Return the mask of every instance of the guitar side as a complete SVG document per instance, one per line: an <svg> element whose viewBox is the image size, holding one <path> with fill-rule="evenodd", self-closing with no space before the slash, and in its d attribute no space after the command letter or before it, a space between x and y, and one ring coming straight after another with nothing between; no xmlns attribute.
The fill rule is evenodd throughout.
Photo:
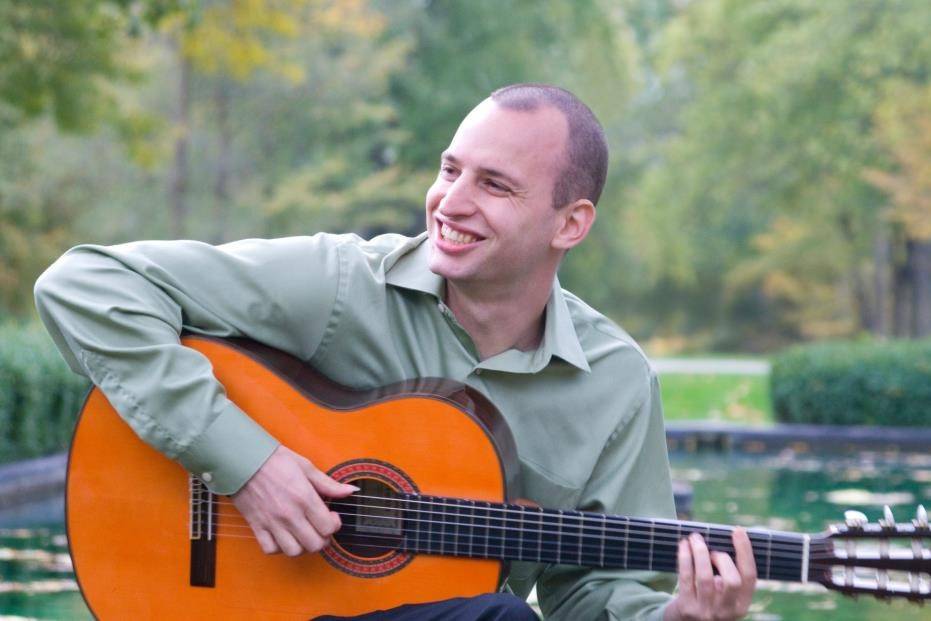
<svg viewBox="0 0 931 621"><path fill-rule="evenodd" d="M92 390L81 412L70 452L66 498L66 524L76 576L88 605L97 618L180 618L306 619L323 614L352 615L397 605L475 595L496 590L505 577L507 564L500 561L421 555L398 556L397 551L355 557L344 549L342 555L306 554L296 558L263 554L249 529L225 496L220 498L210 523L197 520L188 472L140 440L111 407L99 389ZM351 481L353 476L396 476L399 485L414 485L417 493L503 502L516 497L517 463L513 440L494 408L481 395L464 386L443 380L419 380L364 393L349 392L317 376L298 360L250 342L186 337L183 344L205 353L232 400L286 446L307 457L318 467ZM215 555L212 586L192 586L192 536L208 536Z"/></svg>

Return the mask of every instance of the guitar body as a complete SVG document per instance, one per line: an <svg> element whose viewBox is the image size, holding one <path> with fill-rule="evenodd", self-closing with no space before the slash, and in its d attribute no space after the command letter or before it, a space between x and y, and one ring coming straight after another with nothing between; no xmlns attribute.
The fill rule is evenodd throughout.
<svg viewBox="0 0 931 621"><path fill-rule="evenodd" d="M69 458L66 505L68 536L77 579L89 608L100 619L310 619L321 614L352 615L409 604L496 591L506 575L506 561L421 555L404 552L345 548L335 542L329 555L307 554L295 558L264 554L227 497L216 496L216 512L206 517L192 501L192 480L185 470L140 440L95 387L90 394L80 416ZM295 359L252 343L188 337L183 342L208 356L230 399L280 441L338 479L349 482L378 481L395 491L503 502L516 495L517 462L512 438L494 408L478 392L446 380L421 380L366 393L351 393L329 383ZM194 531L209 549L198 568L192 535ZM192 585L194 574L201 574L200 585Z"/></svg>

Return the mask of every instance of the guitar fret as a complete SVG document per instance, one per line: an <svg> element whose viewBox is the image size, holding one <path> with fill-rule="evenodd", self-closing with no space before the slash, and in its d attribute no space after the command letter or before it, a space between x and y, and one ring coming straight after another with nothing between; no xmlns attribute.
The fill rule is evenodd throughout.
<svg viewBox="0 0 931 621"><path fill-rule="evenodd" d="M599 565L604 568L605 541L606 535L606 531L607 517L604 515L602 515L601 529L600 548Z"/></svg>
<svg viewBox="0 0 931 621"><path fill-rule="evenodd" d="M585 535L584 528L584 521L580 519L578 523L579 523L578 553L578 564L581 565L583 564L582 558L583 544ZM582 515L577 512L574 512L575 515L580 516Z"/></svg>
<svg viewBox="0 0 931 621"><path fill-rule="evenodd" d="M475 501L470 501L471 510L469 515L470 523L470 528L468 540L468 556L472 558L473 552L473 540L475 525Z"/></svg>
<svg viewBox="0 0 931 621"><path fill-rule="evenodd" d="M562 521L563 511L559 509L558 514L557 529L557 541L556 556L557 562L562 560L561 550L562 538Z"/></svg>
<svg viewBox="0 0 931 621"><path fill-rule="evenodd" d="M649 558L648 570L652 571L653 567L653 554L655 535L655 522L650 519L649 549L648 560Z"/></svg>
<svg viewBox="0 0 931 621"><path fill-rule="evenodd" d="M443 555L445 551L445 534L446 512L446 503L439 503L439 523L440 521L439 539L440 545L438 554Z"/></svg>
<svg viewBox="0 0 931 621"><path fill-rule="evenodd" d="M487 501L485 503L485 558L489 558L488 555L488 540L491 534L491 503Z"/></svg>
<svg viewBox="0 0 931 621"><path fill-rule="evenodd" d="M456 515L454 529L454 554L459 555L459 539L460 541L459 533L462 511L462 501L456 501Z"/></svg>
<svg viewBox="0 0 931 621"><path fill-rule="evenodd" d="M539 519L538 537L537 552L537 562L542 562L542 554L543 528L544 530L543 521L543 509L538 507L537 511Z"/></svg>
<svg viewBox="0 0 931 621"><path fill-rule="evenodd" d="M771 532L768 535L768 541L766 563L766 579L770 579L771 573L771 566L772 544L773 536Z"/></svg>
<svg viewBox="0 0 931 621"><path fill-rule="evenodd" d="M523 560L523 541L524 519L525 510L523 506L520 506L519 513L518 543L517 548L517 556L518 560Z"/></svg>

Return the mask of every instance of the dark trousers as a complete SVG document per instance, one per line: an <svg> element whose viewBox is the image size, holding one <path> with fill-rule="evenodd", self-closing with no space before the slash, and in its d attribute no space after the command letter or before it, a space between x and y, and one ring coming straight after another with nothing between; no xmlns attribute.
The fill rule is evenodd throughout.
<svg viewBox="0 0 931 621"><path fill-rule="evenodd" d="M505 593L494 593L468 598L458 598L422 604L412 604L381 611L377 611L354 617L320 616L313 621L334 621L351 619L355 621L539 621L538 617L526 602L511 594Z"/></svg>

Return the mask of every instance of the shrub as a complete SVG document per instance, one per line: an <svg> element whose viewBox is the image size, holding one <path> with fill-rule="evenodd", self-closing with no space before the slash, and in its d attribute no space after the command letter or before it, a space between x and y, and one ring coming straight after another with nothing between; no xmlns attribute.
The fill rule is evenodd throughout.
<svg viewBox="0 0 931 621"><path fill-rule="evenodd" d="M0 324L0 462L49 454L66 448L70 440L77 414L89 386L88 380L71 372L55 347L51 339L39 325L8 322Z"/></svg>
<svg viewBox="0 0 931 621"><path fill-rule="evenodd" d="M778 421L792 423L909 426L931 425L931 340L881 343L871 342L834 342L793 347L773 360L771 384L774 412Z"/></svg>

